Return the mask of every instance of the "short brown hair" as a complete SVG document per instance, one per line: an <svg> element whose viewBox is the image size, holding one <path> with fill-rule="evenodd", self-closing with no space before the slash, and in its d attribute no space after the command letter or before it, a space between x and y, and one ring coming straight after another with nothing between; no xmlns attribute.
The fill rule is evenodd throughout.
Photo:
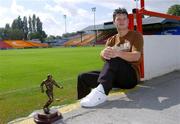
<svg viewBox="0 0 180 124"><path fill-rule="evenodd" d="M113 15L113 21L115 21L116 15L120 14L124 14L127 15L128 18L128 13L126 9L124 8L118 8L114 10Z"/></svg>

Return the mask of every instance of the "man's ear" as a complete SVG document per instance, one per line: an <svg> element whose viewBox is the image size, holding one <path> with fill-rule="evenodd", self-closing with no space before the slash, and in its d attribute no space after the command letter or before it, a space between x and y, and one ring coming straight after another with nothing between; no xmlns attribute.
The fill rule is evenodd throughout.
<svg viewBox="0 0 180 124"><path fill-rule="evenodd" d="M115 21L113 19L113 23L115 26Z"/></svg>

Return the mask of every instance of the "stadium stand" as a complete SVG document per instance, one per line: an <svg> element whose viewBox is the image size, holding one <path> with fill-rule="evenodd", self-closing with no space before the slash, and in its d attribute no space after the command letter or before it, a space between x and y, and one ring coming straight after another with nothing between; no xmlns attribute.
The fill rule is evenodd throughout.
<svg viewBox="0 0 180 124"><path fill-rule="evenodd" d="M116 30L109 30L111 31L106 31L102 32L100 36L98 38L96 44L105 44L107 39L117 33Z"/></svg>
<svg viewBox="0 0 180 124"><path fill-rule="evenodd" d="M14 48L31 48L34 46L22 40L14 40L12 41L8 40L3 41L8 44Z"/></svg>
<svg viewBox="0 0 180 124"><path fill-rule="evenodd" d="M0 49L12 49L12 47L6 43L2 41L0 41Z"/></svg>
<svg viewBox="0 0 180 124"><path fill-rule="evenodd" d="M35 47L48 47L48 44L40 43L27 41L27 43L28 43Z"/></svg>
<svg viewBox="0 0 180 124"><path fill-rule="evenodd" d="M81 37L77 37L79 38L75 38L70 40L65 43L64 44L65 47L70 46L76 46L81 43ZM83 34L82 37L82 41L88 40L88 39L92 37L92 34Z"/></svg>
<svg viewBox="0 0 180 124"><path fill-rule="evenodd" d="M26 41L22 40L4 40L4 42L13 48L28 48L43 47L48 47L48 45L46 44L39 43Z"/></svg>
<svg viewBox="0 0 180 124"><path fill-rule="evenodd" d="M86 37L87 38L81 41L83 42L80 42L76 45L79 46L85 46L89 45L94 41L95 37L95 35L94 34L90 34Z"/></svg>

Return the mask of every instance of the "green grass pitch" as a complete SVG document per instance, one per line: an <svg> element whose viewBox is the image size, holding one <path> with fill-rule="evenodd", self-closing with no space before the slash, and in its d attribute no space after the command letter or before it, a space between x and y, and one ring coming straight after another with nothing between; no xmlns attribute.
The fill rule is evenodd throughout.
<svg viewBox="0 0 180 124"><path fill-rule="evenodd" d="M31 49L2 50L0 52L0 123L6 123L11 120L19 117L26 116L32 112L37 109L41 109L47 99L47 95L40 93L40 84L46 77L48 73L53 75L53 77L56 81L64 86L64 89L55 88L54 93L55 91L55 99L60 99L59 101L55 101L52 105L62 105L71 103L75 102L76 98L76 91L77 75L80 73L92 70L100 70L103 63L99 56L100 51L104 48L101 46L94 47L58 48Z"/></svg>

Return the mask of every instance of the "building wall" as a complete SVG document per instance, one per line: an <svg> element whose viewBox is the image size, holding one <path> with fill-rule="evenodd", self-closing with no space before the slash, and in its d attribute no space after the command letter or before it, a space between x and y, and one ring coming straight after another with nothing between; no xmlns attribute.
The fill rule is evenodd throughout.
<svg viewBox="0 0 180 124"><path fill-rule="evenodd" d="M179 41L178 44L178 53L176 53L178 57L177 60L177 68L180 69L180 51L179 53L180 47L180 35L177 41Z"/></svg>
<svg viewBox="0 0 180 124"><path fill-rule="evenodd" d="M146 80L171 72L175 70L180 70L180 36L178 35L145 35L144 38L144 63L145 73L145 77L144 79Z"/></svg>

